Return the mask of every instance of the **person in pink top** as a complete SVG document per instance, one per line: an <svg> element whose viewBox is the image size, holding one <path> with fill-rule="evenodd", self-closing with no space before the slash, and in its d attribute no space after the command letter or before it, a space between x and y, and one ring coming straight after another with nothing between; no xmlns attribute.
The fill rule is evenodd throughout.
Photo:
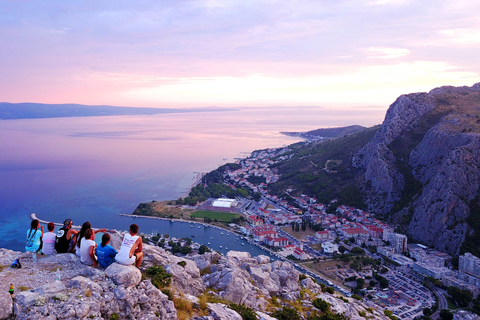
<svg viewBox="0 0 480 320"><path fill-rule="evenodd" d="M46 255L50 255L56 253L55 247L56 235L53 231L54 231L55 226L53 222L49 222L47 226L48 232L44 234L43 233L42 239L43 243L42 252Z"/></svg>
<svg viewBox="0 0 480 320"><path fill-rule="evenodd" d="M123 265L130 265L134 263L137 268L139 268L143 258L143 251L142 253L143 245L142 238L137 235L138 231L138 225L132 224L129 229L129 233L125 234L123 239L122 244L118 253L115 257L115 261Z"/></svg>

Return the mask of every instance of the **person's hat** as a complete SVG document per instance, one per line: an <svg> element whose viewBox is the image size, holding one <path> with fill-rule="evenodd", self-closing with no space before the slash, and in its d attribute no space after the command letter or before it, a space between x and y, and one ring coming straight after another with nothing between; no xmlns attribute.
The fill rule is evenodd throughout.
<svg viewBox="0 0 480 320"><path fill-rule="evenodd" d="M70 226L70 223L73 221L70 219L66 219L64 222L63 227L66 228Z"/></svg>

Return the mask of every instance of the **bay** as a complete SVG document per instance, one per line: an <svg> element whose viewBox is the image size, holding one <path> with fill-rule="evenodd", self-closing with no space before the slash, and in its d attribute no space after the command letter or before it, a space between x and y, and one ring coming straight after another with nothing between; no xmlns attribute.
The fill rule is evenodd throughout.
<svg viewBox="0 0 480 320"><path fill-rule="evenodd" d="M146 233L157 232L179 237L195 235L200 243L219 241L214 230L193 228L189 225L120 216L121 213L131 213L140 202L175 199L185 194L195 181L195 177L200 173L210 171L223 164L248 155L253 150L287 145L301 140L280 134L281 131L305 131L321 128L357 124L369 126L379 123L385 111L380 109L370 109L337 111L314 107L283 108L273 107L269 108L240 108L236 111L168 114L141 116L117 116L11 120L0 121L0 235L0 247L23 251L25 234L30 224L30 213L35 212L39 218L50 221L61 222L66 218L72 218L77 225L89 220L94 227L124 230L134 221L140 226L140 231ZM242 249L234 239L228 249Z"/></svg>

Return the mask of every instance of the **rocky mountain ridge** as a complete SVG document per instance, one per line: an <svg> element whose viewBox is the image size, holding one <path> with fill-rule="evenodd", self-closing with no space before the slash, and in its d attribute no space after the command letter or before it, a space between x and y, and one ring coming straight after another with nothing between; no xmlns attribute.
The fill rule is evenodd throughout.
<svg viewBox="0 0 480 320"><path fill-rule="evenodd" d="M305 315L320 312L312 306L312 299L321 299L330 304L330 310L335 314L341 314L350 319L363 319L359 314L367 314L376 319L387 319L381 310L369 308L361 301L323 292L321 287L309 277L300 277L300 273L294 269L290 263L277 261L272 263L267 256L252 257L247 252L229 252L226 257L214 252L183 258L175 256L159 247L144 244L144 260L141 267L162 266L171 277L171 285L165 290L156 288L137 268L114 263L105 270L84 266L74 254L61 254L40 257L34 264L30 253L20 253L0 248L0 277L2 289L0 293L0 319L187 319L207 320L220 319L243 319L240 315L229 307L230 303L242 304L256 311L258 319L276 319L268 315L273 310L287 306L301 308ZM9 268L10 262L19 257L22 264L20 269ZM8 292L9 282L14 284L15 292L12 300ZM112 236L114 247L118 246L120 235ZM55 280L57 267L61 275L60 281ZM205 302L207 296L211 301Z"/></svg>
<svg viewBox="0 0 480 320"><path fill-rule="evenodd" d="M427 93L414 93L400 96L389 108L384 121L377 133L353 158L353 163L358 167L363 169L364 178L371 188L364 188L369 209L386 217L400 224L404 231L414 239L454 255L458 255L466 238L477 233L468 222L472 202L477 202L480 186L480 82L470 87L442 87L434 89Z"/></svg>
<svg viewBox="0 0 480 320"><path fill-rule="evenodd" d="M280 177L278 181L267 186L268 192L286 200L304 194L314 197L320 202L327 204L333 199L337 199L339 203L369 211L395 227L397 231L408 235L411 241L419 242L455 256L467 252L480 256L480 82L470 87L440 87L427 92L402 95L390 106L382 124L343 136L317 141L309 141L291 145L288 159L277 162L269 168L277 171ZM332 205L330 212L336 211Z"/></svg>

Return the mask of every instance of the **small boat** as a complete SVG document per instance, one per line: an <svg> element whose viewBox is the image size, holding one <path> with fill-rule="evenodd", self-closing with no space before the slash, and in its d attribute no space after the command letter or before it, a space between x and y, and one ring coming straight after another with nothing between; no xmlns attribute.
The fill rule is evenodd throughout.
<svg viewBox="0 0 480 320"><path fill-rule="evenodd" d="M198 226L199 229L202 227Z"/></svg>
<svg viewBox="0 0 480 320"><path fill-rule="evenodd" d="M193 225L191 225L191 228L193 228Z"/></svg>
<svg viewBox="0 0 480 320"><path fill-rule="evenodd" d="M208 245L210 245L210 242L207 242Z"/></svg>
<svg viewBox="0 0 480 320"><path fill-rule="evenodd" d="M221 248L223 248L221 244L220 247Z"/></svg>
<svg viewBox="0 0 480 320"><path fill-rule="evenodd" d="M244 244L245 243L242 243L242 247Z"/></svg>
<svg viewBox="0 0 480 320"><path fill-rule="evenodd" d="M221 236L222 235L225 233L221 232Z"/></svg>

